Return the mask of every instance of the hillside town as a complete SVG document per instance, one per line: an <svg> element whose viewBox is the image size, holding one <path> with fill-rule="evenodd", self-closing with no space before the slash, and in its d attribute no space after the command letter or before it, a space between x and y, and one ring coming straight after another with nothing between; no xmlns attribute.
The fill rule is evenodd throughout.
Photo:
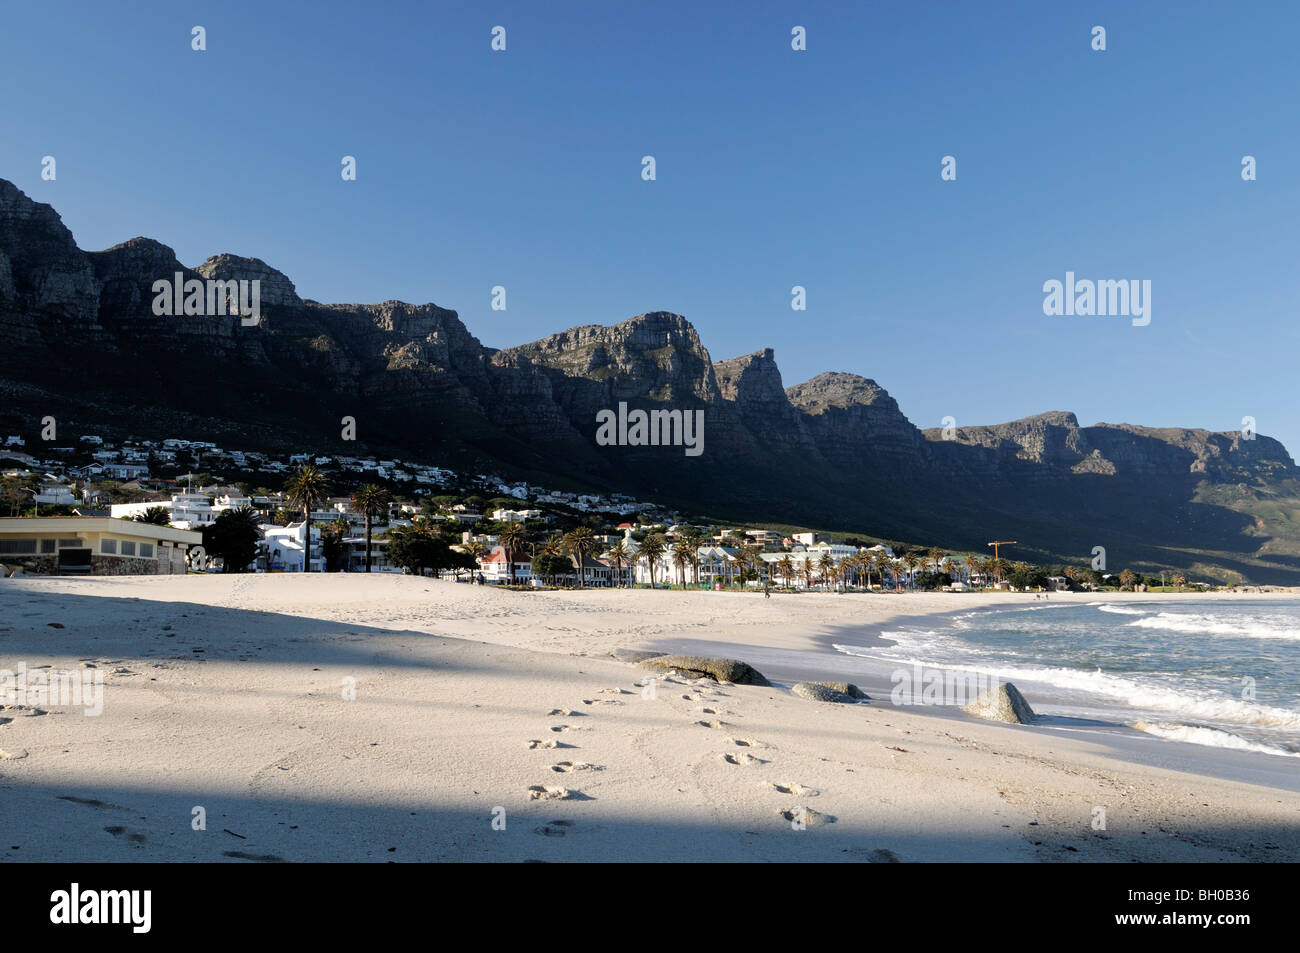
<svg viewBox="0 0 1300 953"><path fill-rule="evenodd" d="M559 491L484 474L470 476L406 460L305 453L281 454L223 449L212 442L178 439L113 443L95 434L30 453L24 437L10 435L0 447L0 555L6 574L172 574L196 571L245 572L412 572L483 585L534 587L673 587L799 590L1052 590L1186 586L1183 574L1146 578L1127 570L1116 574L1064 565L1050 571L993 555L961 555L815 532L701 524L656 504L621 496Z"/></svg>

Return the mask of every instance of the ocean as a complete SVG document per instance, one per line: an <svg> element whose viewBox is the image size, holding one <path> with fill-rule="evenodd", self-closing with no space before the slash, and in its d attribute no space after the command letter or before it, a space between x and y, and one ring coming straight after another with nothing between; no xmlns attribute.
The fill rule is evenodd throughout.
<svg viewBox="0 0 1300 953"><path fill-rule="evenodd" d="M1068 601L973 610L950 617L949 624L924 623L885 628L881 635L895 644L868 648L835 644L840 653L893 664L899 671L921 667L1010 680L1028 697L1037 712L1063 722L1067 719L1121 723L1164 739L1300 758L1300 600L1200 600L1079 604L1077 594Z"/></svg>

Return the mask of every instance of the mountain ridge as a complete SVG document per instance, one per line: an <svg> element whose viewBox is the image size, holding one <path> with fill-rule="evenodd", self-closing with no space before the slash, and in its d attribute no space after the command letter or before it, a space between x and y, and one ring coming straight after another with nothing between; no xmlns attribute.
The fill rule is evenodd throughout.
<svg viewBox="0 0 1300 953"><path fill-rule="evenodd" d="M270 447L299 443L334 452L398 452L450 467L645 496L724 519L833 527L879 538L981 550L987 538L1024 538L1029 555L1085 561L1096 544L1135 565L1201 568L1228 577L1300 582L1300 534L1289 514L1299 475L1287 449L1268 436L1122 424L1081 425L1072 411L1051 411L996 425L921 430L877 381L849 372L826 372L786 387L770 347L715 362L687 318L667 311L650 311L610 325L582 325L508 348L486 348L453 311L431 303L324 304L300 297L291 279L263 260L223 252L190 269L161 241L138 237L94 253L79 249L57 212L0 178L0 421L17 432L54 406L70 426L163 437L174 427ZM621 404L648 409L701 410L706 416L705 452L697 459L661 446L597 446L595 412ZM152 283L180 271L186 279L260 279L263 317L256 327L242 327L238 316L155 316ZM357 444L342 443L338 422L345 415L358 420Z"/></svg>

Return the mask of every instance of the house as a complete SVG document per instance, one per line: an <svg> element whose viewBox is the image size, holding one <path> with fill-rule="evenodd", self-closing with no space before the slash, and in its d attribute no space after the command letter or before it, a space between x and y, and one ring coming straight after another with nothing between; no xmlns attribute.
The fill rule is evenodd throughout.
<svg viewBox="0 0 1300 953"><path fill-rule="evenodd" d="M142 514L150 508L161 506L169 510L170 522L186 529L214 522L217 515L207 495L200 493L185 493L173 495L170 501L152 501L123 504L111 504L110 510L114 518L129 519Z"/></svg>
<svg viewBox="0 0 1300 953"><path fill-rule="evenodd" d="M497 547L487 556L480 560L481 573L485 582L495 584L509 584L511 580L511 566L502 547ZM514 580L515 584L529 585L532 579L532 569L531 558L523 559L516 558L513 563L514 571ZM514 554L518 557L523 554Z"/></svg>
<svg viewBox="0 0 1300 953"><path fill-rule="evenodd" d="M74 488L68 485L52 481L43 483L40 490L34 497L36 503L40 504L63 505L72 505L79 502L74 492Z"/></svg>
<svg viewBox="0 0 1300 953"><path fill-rule="evenodd" d="M299 521L283 527L270 524L262 524L263 538L259 545L261 552L257 560L257 567L272 572L302 572L304 564L304 547L307 523ZM311 532L311 550L310 555L311 571L317 572L324 571L321 531Z"/></svg>
<svg viewBox="0 0 1300 953"><path fill-rule="evenodd" d="M29 518L0 518L0 562L21 565L25 572L39 574L86 573L93 575L116 575L185 574L187 549L202 543L201 533L114 518L33 517Z"/></svg>
<svg viewBox="0 0 1300 953"><path fill-rule="evenodd" d="M516 522L523 523L530 519L535 520L543 516L543 511L536 509L515 510L499 508L491 512L491 519L496 522Z"/></svg>

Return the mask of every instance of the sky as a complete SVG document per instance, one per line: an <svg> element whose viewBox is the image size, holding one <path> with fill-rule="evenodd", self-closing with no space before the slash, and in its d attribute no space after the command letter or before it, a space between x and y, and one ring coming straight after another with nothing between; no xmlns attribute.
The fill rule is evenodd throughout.
<svg viewBox="0 0 1300 953"><path fill-rule="evenodd" d="M301 296L325 302L429 301L454 310L485 346L510 347L580 324L611 324L656 309L685 314L715 361L772 347L787 387L827 370L858 373L883 385L917 426L993 424L1051 410L1073 410L1081 421L1240 430L1244 416L1300 454L1296 383L1300 145L1296 108L1300 3L1284 2L535 3L9 3L0 28L0 176L56 208L82 248L95 251L139 235L159 239L190 267L219 252L260 258L289 275ZM1150 324L1120 316L1044 315L1045 281L1076 279L1151 281ZM356 180L342 180L342 156L356 157ZM806 288L806 311L791 309L793 286ZM206 29L206 51L191 49L194 25ZM505 311L491 309L493 286L506 288ZM42 157L56 158L56 180L42 179ZM955 157L956 179L941 179L942 157ZM1255 156L1257 179L1242 180L1245 155ZM791 49L794 27L805 27L806 50ZM495 26L505 27L505 51L491 49ZM1106 50L1093 50L1096 25L1106 28ZM655 180L642 178L645 155L655 157Z"/></svg>

